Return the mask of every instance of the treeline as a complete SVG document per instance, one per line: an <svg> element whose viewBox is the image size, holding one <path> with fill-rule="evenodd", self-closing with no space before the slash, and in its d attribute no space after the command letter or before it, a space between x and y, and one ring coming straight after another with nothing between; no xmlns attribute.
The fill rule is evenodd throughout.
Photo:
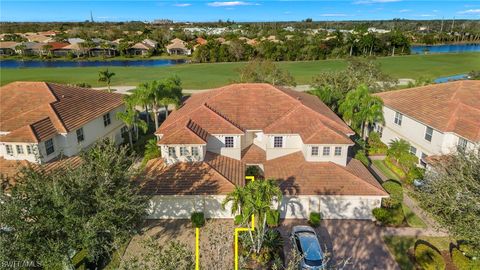
<svg viewBox="0 0 480 270"><path fill-rule="evenodd" d="M197 46L193 54L193 60L197 62L217 62L246 61L257 58L275 61L287 61L318 60L330 58L339 58L347 56L381 56L401 54L410 54L410 42L409 38L400 32L396 32L385 34L378 34L366 32L343 34L345 33L337 32L332 36L326 36L325 34L309 35L295 33L298 35L287 35L278 37L274 36L252 45L247 43L247 41L236 38L223 42L213 39L207 40L207 44L203 45Z"/></svg>

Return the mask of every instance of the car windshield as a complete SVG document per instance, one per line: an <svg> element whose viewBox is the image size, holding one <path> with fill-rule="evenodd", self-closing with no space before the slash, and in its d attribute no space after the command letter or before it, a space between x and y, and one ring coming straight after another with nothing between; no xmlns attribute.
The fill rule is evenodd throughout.
<svg viewBox="0 0 480 270"><path fill-rule="evenodd" d="M310 232L302 232L298 234L298 235L303 255L305 260L307 264L314 266L316 266L321 265L323 257L322 251L321 249L317 238L316 235Z"/></svg>

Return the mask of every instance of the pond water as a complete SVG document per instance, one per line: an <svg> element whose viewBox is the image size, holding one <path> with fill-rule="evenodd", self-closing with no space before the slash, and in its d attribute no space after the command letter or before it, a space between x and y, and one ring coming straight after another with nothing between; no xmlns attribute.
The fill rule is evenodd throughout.
<svg viewBox="0 0 480 270"><path fill-rule="evenodd" d="M411 54L424 54L426 49L427 49L429 54L432 53L450 53L473 52L480 52L480 44L452 44L448 45L435 45L431 46L421 45L415 45L411 46Z"/></svg>
<svg viewBox="0 0 480 270"><path fill-rule="evenodd" d="M186 60L182 59L174 60L165 59L143 60L116 60L82 61L78 61L56 60L52 61L32 60L18 60L9 59L5 60L0 60L0 68L54 68L77 67L127 67L138 66L151 67L168 66L186 63Z"/></svg>
<svg viewBox="0 0 480 270"><path fill-rule="evenodd" d="M457 74L459 75L454 75L450 76L440 77L434 80L435 83L445 83L445 82L461 80L468 79L468 75L466 74Z"/></svg>

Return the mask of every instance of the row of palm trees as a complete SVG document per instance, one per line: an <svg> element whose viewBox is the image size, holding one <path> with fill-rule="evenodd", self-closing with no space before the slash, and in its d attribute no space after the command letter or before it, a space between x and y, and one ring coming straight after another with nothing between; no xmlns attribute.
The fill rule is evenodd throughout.
<svg viewBox="0 0 480 270"><path fill-rule="evenodd" d="M182 93L181 80L176 76L165 79L142 83L133 91L131 95L127 95L124 97L126 106L126 111L117 113L117 118L125 123L128 129L129 143L133 148L133 137L132 132L135 132L136 139L138 139L139 128L145 133L150 125L150 112L153 112L153 116L156 130L160 126L159 117L161 109L164 108L166 118L168 115L168 106L173 105L176 107L180 105L182 98ZM142 107L146 115L146 121L140 119L139 112L136 108L138 107Z"/></svg>

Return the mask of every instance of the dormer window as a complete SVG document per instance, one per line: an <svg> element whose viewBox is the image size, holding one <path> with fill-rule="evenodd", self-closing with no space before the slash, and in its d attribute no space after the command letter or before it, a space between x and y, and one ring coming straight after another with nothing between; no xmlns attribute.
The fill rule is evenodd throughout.
<svg viewBox="0 0 480 270"><path fill-rule="evenodd" d="M337 156L341 156L342 154L342 147L335 147L335 150L334 155Z"/></svg>
<svg viewBox="0 0 480 270"><path fill-rule="evenodd" d="M317 146L312 146L311 151L311 155L314 156L318 156L319 154L319 147Z"/></svg>
<svg viewBox="0 0 480 270"><path fill-rule="evenodd" d="M13 155L13 149L12 145L6 145L6 151L8 155Z"/></svg>
<svg viewBox="0 0 480 270"><path fill-rule="evenodd" d="M19 154L20 156L20 154L24 154L24 150L22 145L16 145L16 150L18 155Z"/></svg>
<svg viewBox="0 0 480 270"><path fill-rule="evenodd" d="M176 151L175 147L168 147L168 151L169 157L176 157Z"/></svg>
<svg viewBox="0 0 480 270"><path fill-rule="evenodd" d="M229 137L225 137L225 147L228 148L233 148L234 146L234 138L230 136Z"/></svg>
<svg viewBox="0 0 480 270"><path fill-rule="evenodd" d="M199 156L199 151L198 147L193 147L191 148L192 154L192 156Z"/></svg>
<svg viewBox="0 0 480 270"><path fill-rule="evenodd" d="M322 151L323 156L329 156L330 154L330 147L326 146L323 147L323 153Z"/></svg>
<svg viewBox="0 0 480 270"><path fill-rule="evenodd" d="M180 147L180 156L188 156L189 154L187 147Z"/></svg>
<svg viewBox="0 0 480 270"><path fill-rule="evenodd" d="M283 148L283 137L281 136L275 136L274 139L274 148Z"/></svg>

